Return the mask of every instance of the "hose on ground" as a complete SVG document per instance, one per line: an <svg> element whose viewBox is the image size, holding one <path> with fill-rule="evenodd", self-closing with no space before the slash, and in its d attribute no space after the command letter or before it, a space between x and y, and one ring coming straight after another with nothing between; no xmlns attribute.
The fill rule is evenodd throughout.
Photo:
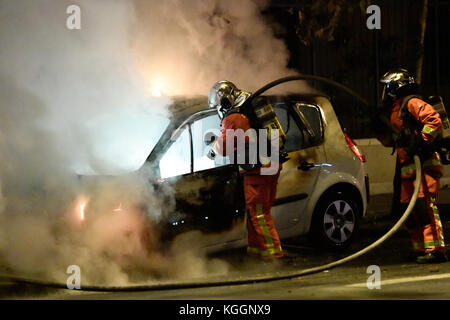
<svg viewBox="0 0 450 320"><path fill-rule="evenodd" d="M168 283L148 285L120 286L82 286L80 290L89 291L115 292L136 291L166 290L173 289L182 289L206 287L237 285L271 281L295 278L320 272L331 269L348 262L354 260L379 246L397 232L409 216L413 209L417 200L422 177L422 171L419 157L415 155L414 160L416 171L415 189L411 200L407 208L401 217L393 227L384 235L372 244L349 256L331 263L303 270L290 272L280 275L275 275L253 277L224 281L207 281L176 283ZM67 285L64 284L18 277L4 276L0 276L0 278L20 283L37 285L41 285L63 289L67 289Z"/></svg>

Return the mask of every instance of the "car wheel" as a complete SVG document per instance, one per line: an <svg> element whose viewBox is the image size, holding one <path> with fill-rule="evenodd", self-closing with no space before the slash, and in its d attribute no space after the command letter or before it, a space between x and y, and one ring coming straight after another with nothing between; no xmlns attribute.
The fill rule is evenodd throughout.
<svg viewBox="0 0 450 320"><path fill-rule="evenodd" d="M337 192L321 199L315 209L311 226L310 235L315 244L333 250L341 249L347 247L352 242L359 230L359 211L355 201L349 196L341 192Z"/></svg>

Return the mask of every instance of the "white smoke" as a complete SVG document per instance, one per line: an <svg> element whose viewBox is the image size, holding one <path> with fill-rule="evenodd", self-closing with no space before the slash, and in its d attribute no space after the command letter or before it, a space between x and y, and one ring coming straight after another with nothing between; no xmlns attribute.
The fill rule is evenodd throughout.
<svg viewBox="0 0 450 320"><path fill-rule="evenodd" d="M1 74L17 85L20 89L41 99L45 109L39 124L47 130L51 130L63 152L70 150L70 162L75 167L79 166L86 171L105 172L137 168L143 161L162 130L164 124L157 115L164 110L164 105L168 103L167 99L156 99L150 96L149 88L140 77L133 64L133 54L130 47L131 39L130 28L134 19L134 7L129 1L85 1L79 2L81 9L81 30L70 30L66 28L66 9L73 1L40 0L36 1L20 1L2 0L1 5L1 25L0 36L3 44L0 48L0 66ZM129 139L138 140L139 149L128 143ZM37 107L29 105L30 109Z"/></svg>
<svg viewBox="0 0 450 320"><path fill-rule="evenodd" d="M293 71L285 69L289 57L283 41L274 37L272 29L261 13L267 1L212 1L208 0L192 1L171 0L167 1L136 1L138 22L135 27L136 37L133 45L138 58L138 68L149 83L160 83L162 88L173 94L206 94L211 86L218 80L227 79L232 81L241 88L250 91L256 90L268 82L283 76L289 75Z"/></svg>
<svg viewBox="0 0 450 320"><path fill-rule="evenodd" d="M225 272L227 267L192 255L173 253L166 256L152 250L153 243L151 223L161 215L161 203L148 183L149 175L133 174L121 177L109 185L98 184L86 191L81 189L74 170L104 174L135 170L140 167L168 123L166 108L171 98L156 97L151 94L184 95L207 94L210 86L220 79L229 79L245 90L253 90L274 79L292 73L285 68L288 56L282 41L275 38L260 11L266 3L259 1L216 1L40 0L0 0L0 140L0 266L5 265L14 272L64 279L67 265L79 264L91 283L121 284L153 278L202 275L211 271ZM73 3L81 7L81 30L66 29L66 8ZM82 228L78 219L81 197L92 200L86 205L97 217ZM110 206L122 201L130 206L128 215L111 215ZM141 203L148 204L145 216L132 207ZM191 260L192 269L179 268L177 262ZM142 234L149 235L147 243L142 241Z"/></svg>

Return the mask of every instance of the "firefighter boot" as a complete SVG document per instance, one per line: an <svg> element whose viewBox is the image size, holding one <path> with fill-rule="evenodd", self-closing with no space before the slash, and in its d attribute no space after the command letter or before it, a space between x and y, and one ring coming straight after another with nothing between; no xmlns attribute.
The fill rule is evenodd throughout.
<svg viewBox="0 0 450 320"><path fill-rule="evenodd" d="M448 261L446 254L439 251L431 251L421 256L417 257L416 262L420 264L439 263Z"/></svg>

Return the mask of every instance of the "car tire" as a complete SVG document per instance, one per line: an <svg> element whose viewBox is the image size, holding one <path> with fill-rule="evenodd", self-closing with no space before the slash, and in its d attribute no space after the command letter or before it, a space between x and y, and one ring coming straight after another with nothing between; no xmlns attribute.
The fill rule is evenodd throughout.
<svg viewBox="0 0 450 320"><path fill-rule="evenodd" d="M340 250L346 248L350 245L357 235L359 230L360 216L359 209L354 199L349 195L342 192L334 192L331 194L325 195L317 204L313 214L310 231L310 237L315 245L330 250Z"/></svg>

